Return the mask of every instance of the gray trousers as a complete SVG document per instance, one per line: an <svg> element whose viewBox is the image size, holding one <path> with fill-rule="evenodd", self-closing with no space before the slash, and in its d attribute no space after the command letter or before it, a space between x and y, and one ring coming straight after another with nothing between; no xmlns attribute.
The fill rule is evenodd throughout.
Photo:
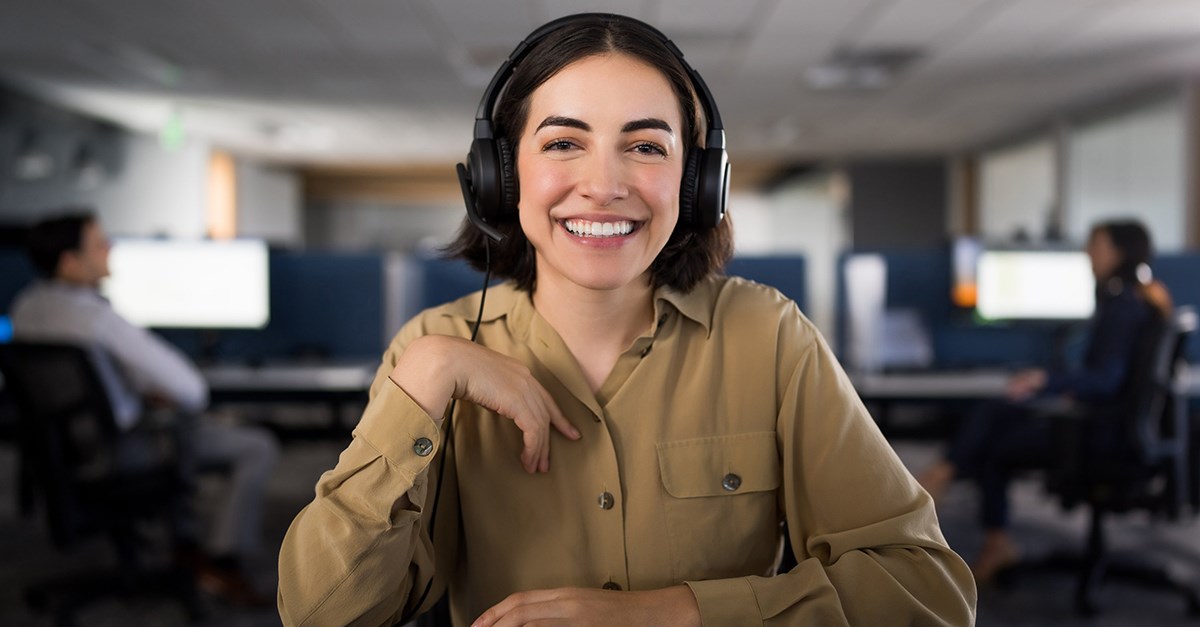
<svg viewBox="0 0 1200 627"><path fill-rule="evenodd" d="M220 424L202 415L177 414L170 417L169 427L178 443L177 458L187 493L181 494L174 518L175 531L182 539L199 542L202 536L193 502L197 479L201 474L218 473L226 475L229 485L223 490L212 528L207 535L206 547L212 554L245 557L256 554L261 548L262 509L266 484L279 457L279 447L272 434L261 428ZM121 437L117 462L120 467L131 470L146 466L162 459L161 439L154 434L156 428L160 434L164 420L160 419L144 421Z"/></svg>
<svg viewBox="0 0 1200 627"><path fill-rule="evenodd" d="M201 419L195 431L195 452L198 472L203 473L209 469L217 469L228 473L229 487L223 491L222 500L209 536L208 548L215 555L247 556L256 554L261 548L262 511L266 484L278 459L279 448L272 434L260 428L215 424L211 421Z"/></svg>

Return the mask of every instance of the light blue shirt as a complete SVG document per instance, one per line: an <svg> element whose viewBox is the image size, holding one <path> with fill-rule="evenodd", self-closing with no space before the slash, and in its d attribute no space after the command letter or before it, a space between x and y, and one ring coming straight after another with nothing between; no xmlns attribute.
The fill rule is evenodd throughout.
<svg viewBox="0 0 1200 627"><path fill-rule="evenodd" d="M121 428L132 427L140 414L142 397L161 397L184 411L200 412L208 405L208 387L199 370L180 351L146 329L133 325L119 315L96 290L57 281L38 281L17 295L11 314L14 340L65 343L97 347L112 359L108 365L100 358L98 365L113 402L116 421Z"/></svg>

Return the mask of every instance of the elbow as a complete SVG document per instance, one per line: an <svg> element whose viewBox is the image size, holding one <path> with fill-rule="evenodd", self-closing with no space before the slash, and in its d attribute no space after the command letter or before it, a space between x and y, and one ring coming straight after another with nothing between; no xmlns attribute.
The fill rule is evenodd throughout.
<svg viewBox="0 0 1200 627"><path fill-rule="evenodd" d="M208 407L209 401L209 390L203 381L197 381L187 387L180 389L176 399L178 406L185 411L192 413L198 413L203 411Z"/></svg>

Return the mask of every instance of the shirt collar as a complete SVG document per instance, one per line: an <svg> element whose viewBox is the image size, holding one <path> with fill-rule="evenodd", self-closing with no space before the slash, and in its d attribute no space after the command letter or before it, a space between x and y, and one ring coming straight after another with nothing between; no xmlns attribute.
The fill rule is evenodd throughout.
<svg viewBox="0 0 1200 627"><path fill-rule="evenodd" d="M699 324L704 328L707 334L711 334L715 283L710 280L703 280L690 291L685 293L666 286L659 287L655 293L656 310L658 302L663 301L669 304L681 314Z"/></svg>

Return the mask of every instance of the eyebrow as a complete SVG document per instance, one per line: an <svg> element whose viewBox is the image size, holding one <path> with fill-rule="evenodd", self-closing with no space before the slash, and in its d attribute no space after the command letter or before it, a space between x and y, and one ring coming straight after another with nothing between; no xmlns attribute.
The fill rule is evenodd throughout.
<svg viewBox="0 0 1200 627"><path fill-rule="evenodd" d="M622 133L626 133L648 129L661 130L673 135L673 130L667 122L658 118L645 118L641 119L635 120L626 123L622 128Z"/></svg>
<svg viewBox="0 0 1200 627"><path fill-rule="evenodd" d="M620 129L623 134L648 129L661 130L673 134L673 130L667 122L658 118L644 118L628 122ZM591 126L582 120L564 116L548 116L536 127L535 132L549 126L556 126L574 128L587 132L591 132Z"/></svg>
<svg viewBox="0 0 1200 627"><path fill-rule="evenodd" d="M592 130L590 126L585 122L579 119L562 116L548 116L536 127L535 132L549 126L557 126L574 128L588 132Z"/></svg>

